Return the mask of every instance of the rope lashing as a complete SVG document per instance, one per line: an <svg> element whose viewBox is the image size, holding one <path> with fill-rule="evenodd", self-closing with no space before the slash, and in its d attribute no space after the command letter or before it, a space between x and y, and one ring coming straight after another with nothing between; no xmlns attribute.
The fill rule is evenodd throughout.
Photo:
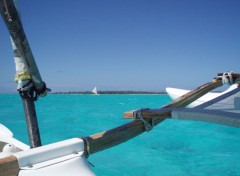
<svg viewBox="0 0 240 176"><path fill-rule="evenodd" d="M140 109L133 112L133 117L138 120L142 121L144 125L145 131L149 132L152 128L153 129L154 126L153 119L151 119L151 123L148 122L150 121L145 120L142 115L142 112L148 110L148 108L143 108L145 109Z"/></svg>
<svg viewBox="0 0 240 176"><path fill-rule="evenodd" d="M47 88L45 83L43 81L43 85L42 89L36 89L36 88L33 83L31 77L29 73L25 71L24 71L16 74L14 79L18 84L17 91L22 92L21 94L20 92L21 97L31 97L35 100L39 99L38 98L38 96L45 96L48 91L49 93L50 89ZM28 94L25 94L26 93Z"/></svg>
<svg viewBox="0 0 240 176"><path fill-rule="evenodd" d="M222 76L218 76L215 78L219 78L223 80L222 81L223 85L227 84L232 85L234 83L233 80L232 74L235 72L231 71L230 72L226 72L221 75Z"/></svg>
<svg viewBox="0 0 240 176"><path fill-rule="evenodd" d="M78 137L83 140L84 144L85 144L84 149L84 150L86 151L85 156L87 159L90 154L90 148L88 139L82 136ZM85 150L85 149L86 149L87 150Z"/></svg>

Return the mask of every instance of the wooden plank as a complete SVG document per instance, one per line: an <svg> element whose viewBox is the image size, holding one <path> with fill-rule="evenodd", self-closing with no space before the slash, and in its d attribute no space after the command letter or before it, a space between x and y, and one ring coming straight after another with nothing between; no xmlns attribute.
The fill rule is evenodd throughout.
<svg viewBox="0 0 240 176"><path fill-rule="evenodd" d="M8 156L10 157L1 158L0 161L0 176L17 176L20 170L17 159L15 156Z"/></svg>
<svg viewBox="0 0 240 176"><path fill-rule="evenodd" d="M89 150L85 152L89 155L97 152L114 146L124 142L144 132L145 132L144 124L139 120L135 119L134 121L110 130L93 135L84 138L87 140L88 149ZM214 89L218 87L222 86L222 81L220 77L218 77L206 84L205 84L190 92L170 103L166 105L159 109L155 110L150 109L148 110L144 110L142 113L143 118L148 122L154 121L153 125L155 126L167 118L171 118L171 108L177 108L184 107L193 102L205 94ZM234 74L233 79L234 83L240 83L240 74ZM129 111L124 113L125 118L132 118L134 111Z"/></svg>
<svg viewBox="0 0 240 176"><path fill-rule="evenodd" d="M210 82L205 84L186 94L182 96L168 104L162 107L163 108L174 108L185 107L193 102L207 93L223 85L222 80L222 79L217 77ZM239 83L240 81L240 74L236 73L232 73L233 84L234 83ZM129 111L124 113L124 117L127 118L133 118L133 115L134 111ZM151 118L152 114L148 111L146 111L143 115L144 118ZM224 73L219 73L218 76L222 76L223 74ZM151 112L154 113L156 112ZM155 109L154 111L156 111Z"/></svg>
<svg viewBox="0 0 240 176"><path fill-rule="evenodd" d="M141 113L145 120L146 119L161 118L170 118L171 116L171 110L173 109L169 108L162 108L158 109L145 109L141 111ZM130 111L124 113L124 118L129 119L133 118L133 113L137 110L134 110Z"/></svg>
<svg viewBox="0 0 240 176"><path fill-rule="evenodd" d="M87 153L89 155L94 153L114 146L124 142L144 132L145 132L144 124L139 120L134 120L134 121L113 129L93 135L89 136L85 138L88 142L88 146L89 150ZM166 108L171 108L182 107L187 103L185 102L191 103L201 96L204 92L206 93L216 87L222 85L222 83L223 82L214 80L215 81L213 81L202 86L201 86L193 91L186 95L181 97L175 101L165 106L157 113L156 112L153 114L148 110L142 112L142 116L148 121L151 121L151 118L154 118L154 126L155 126L167 118L163 115L165 115L169 118L171 111L168 113L166 112ZM134 111L129 111L124 113L124 116L128 118L133 118L133 115ZM193 98L189 96L194 96L194 98Z"/></svg>
<svg viewBox="0 0 240 176"><path fill-rule="evenodd" d="M135 120L131 122L113 129L103 132L90 136L86 137L85 139L88 141L89 151L86 151L88 155L92 154L111 147L115 146L124 142L144 132L145 130L142 122L138 120ZM158 120L154 123L156 124L165 119L156 119Z"/></svg>
<svg viewBox="0 0 240 176"><path fill-rule="evenodd" d="M170 103L164 106L164 108L174 108L185 107L193 102L207 93L221 86L222 86L222 81L220 79L216 80L214 79L213 81L205 84L199 87L194 90L189 92L173 101Z"/></svg>
<svg viewBox="0 0 240 176"><path fill-rule="evenodd" d="M168 104L162 107L161 109L168 108L177 108L184 107L190 104L205 94L217 88L218 87L222 86L222 81L219 79L215 79L211 82L207 83L184 95L175 100ZM125 112L124 115L125 118L134 118L133 115L134 111L127 111L129 112ZM146 118L151 118L151 113L146 113L148 112L144 113L143 112L143 117ZM161 113L160 111L159 113Z"/></svg>

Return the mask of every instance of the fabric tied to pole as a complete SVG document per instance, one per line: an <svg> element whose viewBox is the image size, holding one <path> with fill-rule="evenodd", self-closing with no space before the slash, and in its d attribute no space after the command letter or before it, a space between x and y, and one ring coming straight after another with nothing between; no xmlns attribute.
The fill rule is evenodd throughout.
<svg viewBox="0 0 240 176"><path fill-rule="evenodd" d="M42 79L38 69L34 58L29 44L23 28L19 13L16 5L14 1L12 0L7 0L3 1L0 1L0 12L9 31L10 35L12 39L12 44L14 52L14 56L16 65L16 71L17 77L23 73L25 75L26 71L29 75L32 83L34 87L34 90L38 90L35 92L41 96L45 96L50 89L47 89L45 83ZM23 85L24 86L23 80L21 79L17 79L21 81L18 85L18 89L21 90L21 86ZM24 76L24 81L26 77Z"/></svg>

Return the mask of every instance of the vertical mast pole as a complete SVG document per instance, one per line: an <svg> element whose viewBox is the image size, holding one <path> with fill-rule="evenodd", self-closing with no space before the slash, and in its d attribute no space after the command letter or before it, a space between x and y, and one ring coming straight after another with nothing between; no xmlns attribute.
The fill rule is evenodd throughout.
<svg viewBox="0 0 240 176"><path fill-rule="evenodd" d="M21 96L24 109L26 124L27 124L28 134L30 146L31 148L35 148L41 146L41 141L39 129L37 117L35 108L34 99L34 92L30 90L31 91L19 91L20 96Z"/></svg>
<svg viewBox="0 0 240 176"><path fill-rule="evenodd" d="M14 58L16 66L16 73L15 80L18 84L17 89L22 99L28 131L29 140L31 148L35 148L36 147L41 146L41 142L40 135L36 113L34 101L36 101L39 96L45 96L49 90L46 88L46 84L42 80L36 64L29 44L25 34L19 14L15 4L13 0L0 0L0 12L7 27L11 36L14 53Z"/></svg>

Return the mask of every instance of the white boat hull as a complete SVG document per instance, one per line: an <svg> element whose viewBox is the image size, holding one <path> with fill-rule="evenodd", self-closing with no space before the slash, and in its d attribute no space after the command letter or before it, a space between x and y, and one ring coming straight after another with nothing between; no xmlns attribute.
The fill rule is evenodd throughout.
<svg viewBox="0 0 240 176"><path fill-rule="evenodd" d="M230 86L227 90L220 93L215 93L211 92L206 94L195 101L187 106L188 107L190 108L195 107L204 103L222 95L228 92L229 92L237 87L237 84L233 84L235 85ZM191 91L189 90L174 88L167 87L166 90L166 91L171 98L172 99L174 100Z"/></svg>
<svg viewBox="0 0 240 176"><path fill-rule="evenodd" d="M0 152L0 159L3 159L12 156L16 157L19 168L18 176L54 176L52 175L61 176L95 176L94 172L92 171L88 162L84 155L84 143L82 139L78 138L74 138L67 140L35 148L31 149L30 150L29 146L21 142L14 138L11 131L4 126L0 124L0 130L2 129L0 137L0 146L2 146Z"/></svg>

